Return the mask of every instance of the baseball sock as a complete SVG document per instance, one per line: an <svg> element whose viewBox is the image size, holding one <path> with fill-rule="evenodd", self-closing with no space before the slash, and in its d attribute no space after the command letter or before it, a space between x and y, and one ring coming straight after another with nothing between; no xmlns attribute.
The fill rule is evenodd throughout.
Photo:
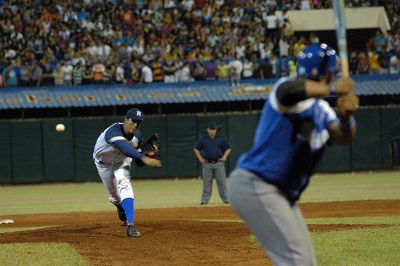
<svg viewBox="0 0 400 266"><path fill-rule="evenodd" d="M124 198L126 199L122 200L121 204L125 212L127 218L127 222L129 223L133 223L134 221L134 199L132 198Z"/></svg>

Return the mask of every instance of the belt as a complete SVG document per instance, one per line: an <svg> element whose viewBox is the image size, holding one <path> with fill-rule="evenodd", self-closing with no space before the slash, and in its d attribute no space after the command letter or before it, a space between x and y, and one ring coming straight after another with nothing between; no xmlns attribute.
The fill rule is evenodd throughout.
<svg viewBox="0 0 400 266"><path fill-rule="evenodd" d="M214 164L219 162L217 160L213 160L211 161L207 160L207 164L208 163Z"/></svg>

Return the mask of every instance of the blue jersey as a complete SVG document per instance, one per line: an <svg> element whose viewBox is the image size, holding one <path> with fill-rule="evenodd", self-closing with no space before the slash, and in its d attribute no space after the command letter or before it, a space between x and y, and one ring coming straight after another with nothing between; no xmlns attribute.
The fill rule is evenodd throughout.
<svg viewBox="0 0 400 266"><path fill-rule="evenodd" d="M334 123L338 123L339 121L334 111L327 102L321 99L311 98L301 101L291 106L285 106L279 103L276 97L276 91L279 86L290 78L281 78L275 85L265 105L257 128L253 145L251 149L240 157L237 166L248 170L256 174L269 183L276 185L291 201L295 201L299 199L301 193L309 183L309 179L321 158L325 147L329 139L329 133L328 128Z"/></svg>
<svg viewBox="0 0 400 266"><path fill-rule="evenodd" d="M227 141L224 137L217 135L212 139L208 136L203 136L196 144L194 148L200 151L205 159L208 161L216 161L223 156L226 150L230 148L230 147Z"/></svg>

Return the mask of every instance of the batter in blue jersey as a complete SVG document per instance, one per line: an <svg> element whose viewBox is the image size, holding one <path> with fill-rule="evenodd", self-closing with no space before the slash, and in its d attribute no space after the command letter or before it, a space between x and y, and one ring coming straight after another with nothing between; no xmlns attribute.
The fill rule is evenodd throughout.
<svg viewBox="0 0 400 266"><path fill-rule="evenodd" d="M323 98L332 92L341 97L354 97L352 102L358 102L358 98L352 93L354 81L349 78L343 77L332 83L333 75L337 69L338 63L335 51L323 44L308 46L298 57L298 78L282 78L278 80L264 106L251 149L240 157L236 168L230 176L229 197L233 208L244 221L257 238L267 255L271 258L275 265L316 265L315 256L308 230L299 208L296 203L304 189L308 186L309 180L322 156L326 145L330 143L349 144L353 138L356 131L355 122L351 112L344 112L338 117L335 112ZM338 109L343 110L345 106L339 106L343 101L338 101Z"/></svg>

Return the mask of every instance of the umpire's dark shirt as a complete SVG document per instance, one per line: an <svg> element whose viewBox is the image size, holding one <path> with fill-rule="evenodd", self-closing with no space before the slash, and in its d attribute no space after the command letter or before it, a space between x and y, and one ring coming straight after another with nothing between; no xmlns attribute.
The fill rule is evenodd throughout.
<svg viewBox="0 0 400 266"><path fill-rule="evenodd" d="M203 136L197 143L194 148L200 151L205 159L206 160L210 162L212 161L216 161L223 156L225 151L230 148L230 147L227 141L224 137L216 135L212 140L209 136Z"/></svg>

